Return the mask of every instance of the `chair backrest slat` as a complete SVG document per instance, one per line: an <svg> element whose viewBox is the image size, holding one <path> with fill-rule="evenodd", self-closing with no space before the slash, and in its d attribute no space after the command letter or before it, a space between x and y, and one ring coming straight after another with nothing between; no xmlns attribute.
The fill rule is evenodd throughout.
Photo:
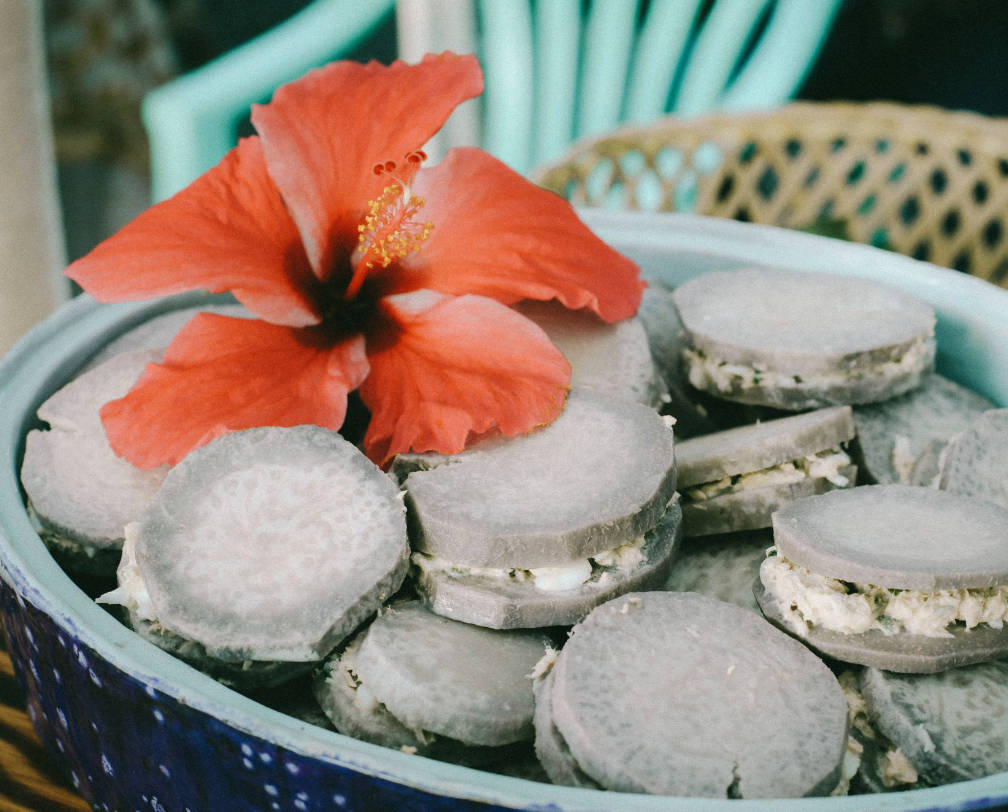
<svg viewBox="0 0 1008 812"><path fill-rule="evenodd" d="M791 97L787 89L799 87L811 66L810 60L799 58L799 55L818 52L841 5L844 0L778 0L758 44L746 61L742 69L721 97L721 108L727 110L745 110L782 104Z"/></svg>
<svg viewBox="0 0 1008 812"><path fill-rule="evenodd" d="M533 118L533 62L532 22L531 9L525 0L480 0L479 7L482 26L481 56L485 72L493 80L487 82L484 97L484 148L511 166L525 166L531 154Z"/></svg>
<svg viewBox="0 0 1008 812"><path fill-rule="evenodd" d="M698 32L682 76L673 107L674 112L686 116L691 116L716 108L743 51L770 0L732 0L715 4Z"/></svg>
<svg viewBox="0 0 1008 812"><path fill-rule="evenodd" d="M607 0L592 3L585 24L583 54L580 79L577 136L592 135L611 129L619 123L636 34L636 22L641 0Z"/></svg>
<svg viewBox="0 0 1008 812"><path fill-rule="evenodd" d="M625 121L641 123L656 119L666 113L671 89L703 0L652 0L639 35L632 68L624 113Z"/></svg>
<svg viewBox="0 0 1008 812"><path fill-rule="evenodd" d="M557 158L568 147L575 135L575 118L578 96L578 84L581 43L580 0L550 0L535 4L535 53L536 61L534 150L526 166Z"/></svg>
<svg viewBox="0 0 1008 812"><path fill-rule="evenodd" d="M431 50L431 43L437 43L439 51L452 51L459 54L472 53L477 50L477 29L476 11L472 0L396 0L396 26L398 58L410 63L417 63ZM423 147L433 161L439 161L450 146L482 144L482 100L474 99L465 102L456 109L443 128Z"/></svg>

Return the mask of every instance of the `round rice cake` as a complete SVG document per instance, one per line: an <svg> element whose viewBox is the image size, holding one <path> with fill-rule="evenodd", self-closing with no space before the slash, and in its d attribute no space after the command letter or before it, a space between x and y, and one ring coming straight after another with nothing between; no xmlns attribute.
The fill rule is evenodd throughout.
<svg viewBox="0 0 1008 812"><path fill-rule="evenodd" d="M426 568L422 565L415 567L415 584L418 592L433 611L454 619L494 629L509 629L572 625L585 616L593 607L625 592L660 588L676 565L677 553L683 534L683 515L676 498L669 506L656 527L645 533L640 547L630 551L627 562L617 555L611 562L601 557L587 560L582 574L576 579L582 582L560 588L542 589L537 586L534 572L509 569L490 574L485 570L472 571L462 567ZM414 555L413 562L423 562L423 556Z"/></svg>
<svg viewBox="0 0 1008 812"><path fill-rule="evenodd" d="M118 589L99 599L107 603L120 603L167 632L200 643L207 656L229 661L319 661L398 589L406 576L409 552L404 509L394 482L340 435L314 425L288 428L268 427L228 433L191 453L170 471L156 497L137 521L127 527Z"/></svg>
<svg viewBox="0 0 1008 812"><path fill-rule="evenodd" d="M683 354L691 385L725 399L796 411L831 405L867 403L887 399L917 387L934 366L936 313L929 305L910 294L889 285L856 277L768 268L751 268L729 271L712 271L690 279L675 289L674 300L691 345Z"/></svg>
<svg viewBox="0 0 1008 812"><path fill-rule="evenodd" d="M544 654L547 640L539 633L520 631L496 631L444 618L414 601L394 604L383 611L338 654L331 657L316 683L316 697L339 730L385 746L406 747L428 754L467 747L498 747L532 739L534 700L530 674ZM451 740L433 748L435 742L444 739Z"/></svg>
<svg viewBox="0 0 1008 812"><path fill-rule="evenodd" d="M44 540L73 571L109 575L114 572L122 548L125 525L138 517L155 496L168 470L167 465L143 471L115 454L109 444L99 415L103 404L126 395L139 378L148 364L160 360L160 351L142 350L113 356L62 387L39 407L38 416L49 424L49 429L29 431L21 471L21 481Z"/></svg>
<svg viewBox="0 0 1008 812"><path fill-rule="evenodd" d="M846 747L848 712L842 689L830 670L810 651L745 609L694 593L649 592L625 595L596 608L572 633L553 666L549 694L556 737L549 747L566 746L578 770L605 789L697 797L781 798L830 793L838 783Z"/></svg>
<svg viewBox="0 0 1008 812"><path fill-rule="evenodd" d="M584 773L580 768L553 722L552 713L552 690L554 677L551 669L541 678L534 682L535 709L534 714L536 756L545 773L554 784L593 789L603 789L600 784Z"/></svg>
<svg viewBox="0 0 1008 812"><path fill-rule="evenodd" d="M836 491L800 500L774 513L774 540L782 563L809 570L812 585L796 580L793 593L769 572L762 570L753 590L767 620L796 635L821 654L842 661L910 673L931 673L952 667L989 660L1008 653L1008 630L1000 623L979 622L986 609L979 610L975 623L956 622L959 613L1008 584L1008 511L991 502L927 488L899 485L876 485ZM834 587L817 583L820 579L834 579ZM895 602L898 610L887 612L888 602Z"/></svg>
<svg viewBox="0 0 1008 812"><path fill-rule="evenodd" d="M940 464L939 486L942 490L987 499L1008 509L1008 421L1008 409L992 409L985 412L970 425L952 439L943 453Z"/></svg>
<svg viewBox="0 0 1008 812"><path fill-rule="evenodd" d="M927 675L906 675L870 668L862 672L861 689L867 709L876 726L906 757L926 784L936 785L984 777L1008 770L1008 660L997 660Z"/></svg>
<svg viewBox="0 0 1008 812"><path fill-rule="evenodd" d="M676 477L672 430L655 411L639 403L615 399L587 390L572 390L563 411L555 421L531 433L483 446L477 445L426 470L413 470L405 479L414 549L459 566L489 568L532 568L563 565L625 544L655 527L675 493Z"/></svg>
<svg viewBox="0 0 1008 812"><path fill-rule="evenodd" d="M689 386L682 365L682 350L686 343L686 335L674 303L672 289L653 279L643 293L637 316L644 328L654 363L667 391L667 402L662 402L661 411L676 418L675 430L678 438L691 437L717 430L720 426L697 396L697 392Z"/></svg>
<svg viewBox="0 0 1008 812"><path fill-rule="evenodd" d="M415 602L387 608L370 626L357 654L358 674L379 700L399 719L412 728L420 728L473 744L500 745L532 738L533 693L529 675L546 650L543 636L536 632L491 630L441 617Z"/></svg>
<svg viewBox="0 0 1008 812"><path fill-rule="evenodd" d="M528 300L514 305L515 309L538 325L571 364L570 388L587 388L613 397L630 399L658 409L666 396L665 383L653 360L644 326L637 318L624 319L614 323L606 323L590 311L567 309L555 301L538 301Z"/></svg>
<svg viewBox="0 0 1008 812"><path fill-rule="evenodd" d="M877 485L835 491L797 501L775 513L773 523L775 544L780 554L804 568L839 580L898 589L927 590L985 588L1008 583L1008 509L977 499L915 486Z"/></svg>
<svg viewBox="0 0 1008 812"><path fill-rule="evenodd" d="M685 440L676 444L679 489L682 493L686 536L696 536L769 527L773 511L799 498L854 484L856 470L844 448L855 434L850 406L837 406L733 428Z"/></svg>
<svg viewBox="0 0 1008 812"><path fill-rule="evenodd" d="M951 437L964 430L986 410L993 408L993 404L985 397L937 373L925 377L920 387L904 394L878 403L860 405L854 408L854 422L856 426L860 451L859 468L868 482L918 484L923 477L919 474L915 483L913 470L923 454L934 454L934 443L945 444Z"/></svg>

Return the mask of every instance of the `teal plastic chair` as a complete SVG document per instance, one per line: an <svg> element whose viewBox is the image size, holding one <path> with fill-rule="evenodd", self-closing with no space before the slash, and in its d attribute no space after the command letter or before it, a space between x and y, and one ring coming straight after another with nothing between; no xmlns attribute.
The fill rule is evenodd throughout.
<svg viewBox="0 0 1008 812"><path fill-rule="evenodd" d="M239 127L247 119L251 104L268 100L275 88L328 61L345 55L365 41L394 11L394 0L317 0L273 29L201 67L150 92L143 100L141 111L150 146L152 199L165 199L217 163L237 142Z"/></svg>
<svg viewBox="0 0 1008 812"><path fill-rule="evenodd" d="M775 107L792 98L813 62L843 0L649 0L595 0L587 5L580 0L400 0L396 8L400 56L412 62L431 50L476 51L484 66L486 89L482 99L465 104L429 152L436 157L448 146L478 144L520 172L560 156L575 139L611 130L622 123L643 123L669 113L690 116L714 110L739 110ZM267 99L276 86L361 44L393 10L393 0L319 0L269 32L200 69L154 91L144 100L143 113L151 144L153 194L156 200L170 195L218 161L235 142L237 127L251 103Z"/></svg>

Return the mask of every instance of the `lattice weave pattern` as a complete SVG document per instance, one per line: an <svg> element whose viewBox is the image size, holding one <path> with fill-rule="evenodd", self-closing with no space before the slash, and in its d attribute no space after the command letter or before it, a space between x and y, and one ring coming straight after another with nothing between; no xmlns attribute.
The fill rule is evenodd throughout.
<svg viewBox="0 0 1008 812"><path fill-rule="evenodd" d="M580 205L628 209L685 211L793 228L809 228L906 254L1008 286L1008 120L931 108L882 103L855 104L799 102L771 112L711 115L689 120L666 119L645 128L628 128L575 146L563 160L532 173L535 181Z"/></svg>

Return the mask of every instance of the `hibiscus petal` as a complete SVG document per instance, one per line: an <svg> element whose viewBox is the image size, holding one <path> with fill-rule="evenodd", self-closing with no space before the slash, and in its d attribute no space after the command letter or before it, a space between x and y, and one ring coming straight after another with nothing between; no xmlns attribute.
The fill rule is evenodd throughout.
<svg viewBox="0 0 1008 812"><path fill-rule="evenodd" d="M164 463L175 464L190 451L227 432L259 426L286 426L313 424L336 430L344 421L348 392L359 386L369 370L361 334L335 341L323 328L294 328L212 314L200 314L192 319L170 345L162 364L150 364L134 388L123 398L107 403L100 412L111 445L115 452L140 468L150 468Z"/></svg>
<svg viewBox="0 0 1008 812"><path fill-rule="evenodd" d="M309 267L296 228L266 170L259 138L245 139L216 166L173 197L150 208L68 268L66 274L101 301L118 301L150 298L196 289L218 292L229 290L248 308L267 320L292 326L303 326L318 323L321 315L315 304L318 284Z"/></svg>
<svg viewBox="0 0 1008 812"><path fill-rule="evenodd" d="M320 279L327 280L335 273L348 274L347 260L357 244L357 227L366 212L368 202L378 197L391 180L374 173L375 164L393 161L402 164L407 154L423 146L461 102L483 92L482 71L474 55L429 55L417 66L398 61L386 67L376 62L365 64L344 61L332 63L278 89L269 104L253 107L252 122L263 140L269 172L281 191L302 234L313 267Z"/></svg>
<svg viewBox="0 0 1008 812"><path fill-rule="evenodd" d="M450 294L475 293L509 304L527 298L544 300L554 298L573 310L587 306L609 323L632 316L637 311L644 286L637 265L601 241L577 216L572 207L560 197L533 184L478 148L453 149L439 165L419 171L412 190L427 200L419 216L435 226L421 249L387 270L375 274L371 283L383 294L420 289L431 289Z"/></svg>
<svg viewBox="0 0 1008 812"><path fill-rule="evenodd" d="M570 379L570 365L536 324L494 300L476 296L448 297L428 290L383 299L379 304L380 326L368 334L368 356L372 368L359 393L373 415L364 440L365 452L381 465L395 454L409 450L454 453L463 449L472 436L495 428L507 436L524 433L553 420L563 408Z"/></svg>

